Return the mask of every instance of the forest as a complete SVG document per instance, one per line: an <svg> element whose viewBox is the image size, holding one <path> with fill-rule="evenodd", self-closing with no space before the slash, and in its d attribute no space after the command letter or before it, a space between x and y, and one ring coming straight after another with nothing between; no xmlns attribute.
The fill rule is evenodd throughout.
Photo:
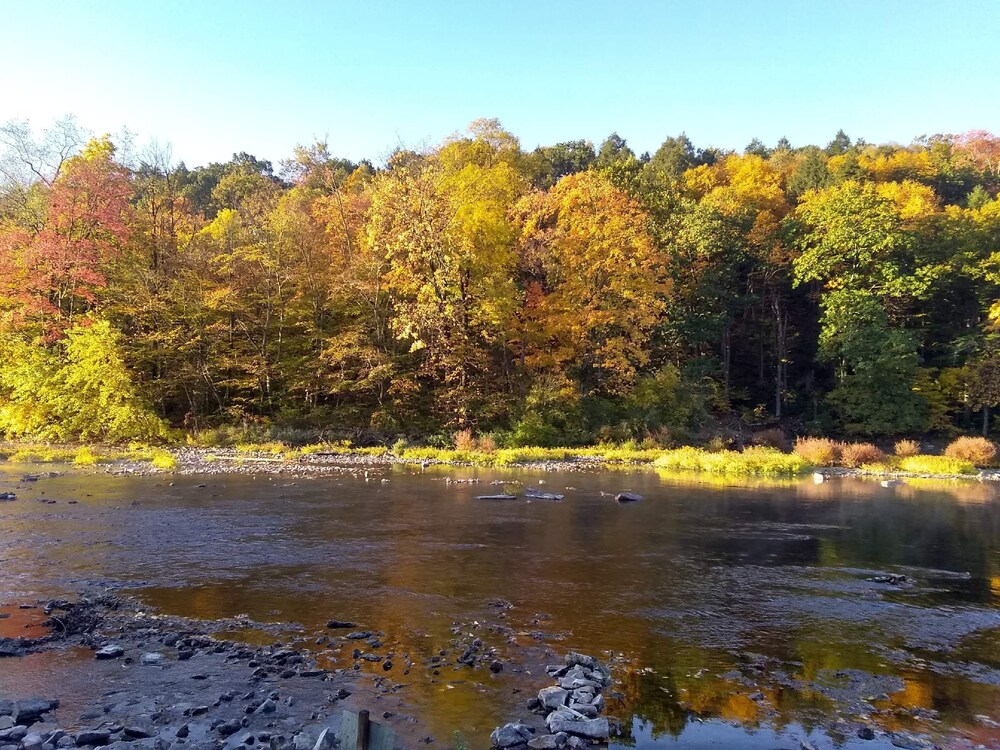
<svg viewBox="0 0 1000 750"><path fill-rule="evenodd" d="M340 159L326 142L300 146L278 166L243 152L228 161L189 168L156 144L141 149L89 134L70 117L41 132L15 120L0 127L0 428L7 439L157 441L227 425L299 429L371 443L405 437L429 440L468 430L507 446L579 445L601 441L648 440L667 447L778 426L790 434L880 437L991 432L990 411L1000 402L1000 138L983 131L920 137L908 145L866 143L839 132L827 145L751 142L741 153L697 146L684 135L666 138L656 152L637 154L615 133L598 145L580 139L527 150L495 120L479 120L432 149L395 151L380 164Z"/></svg>

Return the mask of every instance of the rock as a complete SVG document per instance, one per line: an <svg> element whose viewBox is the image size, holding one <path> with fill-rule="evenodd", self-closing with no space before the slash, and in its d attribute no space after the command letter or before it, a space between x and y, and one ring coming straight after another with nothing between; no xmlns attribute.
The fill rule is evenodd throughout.
<svg viewBox="0 0 1000 750"><path fill-rule="evenodd" d="M187 738L189 734L190 730L189 725L185 723L177 729L175 736L182 739Z"/></svg>
<svg viewBox="0 0 1000 750"><path fill-rule="evenodd" d="M517 746L526 744L533 736L533 731L528 727L518 722L514 723L509 723L501 727L496 728L491 735L491 743L494 748L512 748Z"/></svg>
<svg viewBox="0 0 1000 750"><path fill-rule="evenodd" d="M583 667L592 670L597 670L601 667L598 662L594 657L571 651L565 655L564 660L567 667L570 668L577 666Z"/></svg>
<svg viewBox="0 0 1000 750"><path fill-rule="evenodd" d="M558 747L564 747L567 743L570 737L564 732L559 732L554 735L556 739Z"/></svg>
<svg viewBox="0 0 1000 750"><path fill-rule="evenodd" d="M643 496L636 493L628 492L621 492L614 497L615 501L620 503L633 502L637 502L643 500Z"/></svg>
<svg viewBox="0 0 1000 750"><path fill-rule="evenodd" d="M588 703L571 703L569 707L586 717L591 718L596 718L598 714L597 709L592 705Z"/></svg>
<svg viewBox="0 0 1000 750"><path fill-rule="evenodd" d="M103 746L110 743L111 733L106 730L87 730L79 732L75 737L76 743L79 746L87 745L94 746Z"/></svg>
<svg viewBox="0 0 1000 750"><path fill-rule="evenodd" d="M28 734L28 728L24 725L16 725L3 733L4 739L8 741L19 742Z"/></svg>
<svg viewBox="0 0 1000 750"><path fill-rule="evenodd" d="M863 740L875 740L875 734L873 730L869 727L862 727L858 729L857 734L858 737Z"/></svg>
<svg viewBox="0 0 1000 750"><path fill-rule="evenodd" d="M551 711L566 705L569 695L568 691L560 687L546 687L539 691L538 696L538 700L543 708Z"/></svg>
<svg viewBox="0 0 1000 750"><path fill-rule="evenodd" d="M16 705L16 710L14 716L15 723L20 724L29 725L41 719L43 714L58 707L60 701L35 697L18 701Z"/></svg>
<svg viewBox="0 0 1000 750"><path fill-rule="evenodd" d="M596 689L600 687L599 683L592 680L566 676L559 681L559 687L571 691L584 687L590 687Z"/></svg>
<svg viewBox="0 0 1000 750"><path fill-rule="evenodd" d="M156 734L151 726L140 724L132 724L125 727L123 731L124 735L133 739L144 739L152 737Z"/></svg>
<svg viewBox="0 0 1000 750"><path fill-rule="evenodd" d="M231 720L223 723L216 727L216 731L223 737L228 737L237 732L243 727L240 722L236 720Z"/></svg>
<svg viewBox="0 0 1000 750"><path fill-rule="evenodd" d="M9 700L0 700L0 716L13 716L15 711L15 705L13 701Z"/></svg>
<svg viewBox="0 0 1000 750"><path fill-rule="evenodd" d="M369 638L373 635L371 631L357 631L349 633L344 637L350 640L361 640Z"/></svg>
<svg viewBox="0 0 1000 750"><path fill-rule="evenodd" d="M356 624L351 622L346 621L342 621L334 619L327 622L326 627L332 629L350 629L356 627Z"/></svg>
<svg viewBox="0 0 1000 750"><path fill-rule="evenodd" d="M0 501L11 501L16 500L17 497L15 493L11 492L2 492L0 495Z"/></svg>
<svg viewBox="0 0 1000 750"><path fill-rule="evenodd" d="M267 698L253 713L259 714L263 714L274 713L277 707L275 701Z"/></svg>
<svg viewBox="0 0 1000 750"><path fill-rule="evenodd" d="M30 733L23 738L22 743L22 750L41 750L43 743L41 735L34 733Z"/></svg>
<svg viewBox="0 0 1000 750"><path fill-rule="evenodd" d="M9 716L0 716L0 731L11 729L14 725L13 719Z"/></svg>
<svg viewBox="0 0 1000 750"><path fill-rule="evenodd" d="M570 720L559 716L547 723L551 733L565 732L570 735L587 739L603 741L608 739L610 735L610 727L607 718L581 719Z"/></svg>
<svg viewBox="0 0 1000 750"><path fill-rule="evenodd" d="M527 746L533 750L555 750L559 747L555 736L550 734L536 737L528 741Z"/></svg>
<svg viewBox="0 0 1000 750"><path fill-rule="evenodd" d="M72 748L76 747L76 743L74 738L68 735L62 737L57 741L56 746L59 748Z"/></svg>
<svg viewBox="0 0 1000 750"><path fill-rule="evenodd" d="M164 656L159 653L152 652L143 654L140 659L140 663L144 665L161 665L164 660Z"/></svg>
<svg viewBox="0 0 1000 750"><path fill-rule="evenodd" d="M98 660L107 660L119 658L124 655L124 650L120 645L112 644L102 647L96 651L95 655Z"/></svg>

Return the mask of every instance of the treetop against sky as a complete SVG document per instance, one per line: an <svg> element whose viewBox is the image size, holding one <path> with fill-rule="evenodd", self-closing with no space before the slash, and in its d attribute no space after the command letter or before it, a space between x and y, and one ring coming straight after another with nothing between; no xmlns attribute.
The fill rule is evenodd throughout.
<svg viewBox="0 0 1000 750"><path fill-rule="evenodd" d="M29 119L37 128L70 111L97 132L133 131L140 142L153 138L172 143L175 158L193 165L227 160L236 148L277 162L296 144L324 140L346 158L380 160L396 147L437 143L461 124L482 116L498 116L527 148L578 138L597 142L618 130L637 152L655 151L666 135L684 131L698 144L738 150L756 136L771 146L784 135L795 145L827 142L837 127L875 142L906 141L923 134L990 128L1000 115L990 67L981 57L1000 31L1000 5L993 2L859 1L816 3L778 1L686 3L678 2L509 1L498 5L454 2L390 3L142 2L115 0L98 4L45 1L8 4L4 10L3 79L0 121Z"/></svg>

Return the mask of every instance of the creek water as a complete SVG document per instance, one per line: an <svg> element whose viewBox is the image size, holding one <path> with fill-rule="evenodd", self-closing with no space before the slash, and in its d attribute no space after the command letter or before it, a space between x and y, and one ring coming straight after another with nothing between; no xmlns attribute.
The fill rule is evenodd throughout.
<svg viewBox="0 0 1000 750"><path fill-rule="evenodd" d="M524 700L549 682L537 666L572 648L615 660L620 697L608 706L626 730L616 744L643 748L690 747L797 748L804 737L819 747L876 747L856 736L858 722L879 730L928 732L947 742L1000 743L1000 646L1000 492L978 483L911 483L893 488L862 480L746 484L699 483L650 472L559 472L387 467L316 478L241 475L135 477L72 472L26 484L18 480L33 467L6 466L0 474L0 491L12 489L20 499L0 505L0 605L77 592L92 586L118 587L166 613L209 619L246 615L258 621L298 623L304 643L315 639L332 617L386 633L386 641L415 662L403 682L408 708L443 745L458 731L472 747L483 747L493 726L525 716ZM70 692L71 653L0 662L0 692ZM425 663L456 637L455 631L475 633L507 660L505 671L429 669ZM504 489L489 484L502 479L566 495L564 502L476 500ZM644 495L642 502L618 505L610 496L626 488ZM351 666L348 650L332 657L332 666ZM907 578L893 583L870 580L890 573ZM485 625L500 622L512 629L501 633Z"/></svg>

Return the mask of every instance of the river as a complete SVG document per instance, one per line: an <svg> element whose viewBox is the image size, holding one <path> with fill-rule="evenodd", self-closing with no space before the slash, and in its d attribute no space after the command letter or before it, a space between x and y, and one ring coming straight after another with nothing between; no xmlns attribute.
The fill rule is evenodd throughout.
<svg viewBox="0 0 1000 750"><path fill-rule="evenodd" d="M912 483L893 487L852 479L725 486L641 472L560 472L382 467L311 479L264 475L122 476L73 471L25 484L20 476L39 467L4 466L0 489L17 491L18 501L0 504L0 606L107 586L119 589L166 613L212 619L245 614L256 621L298 623L303 641L315 639L332 617L386 632L386 639L420 666L461 631L477 632L507 663L503 672L414 668L406 679L406 705L443 747L458 730L471 747L483 747L493 726L525 716L524 699L548 682L536 666L573 648L614 661L621 697L608 705L626 728L618 746L792 748L805 738L817 747L890 747L888 741L865 742L855 734L859 723L881 730L929 733L944 742L1000 743L1000 586L1000 492L980 483ZM65 653L0 662L0 693L29 688L44 694L75 689L65 676ZM487 501L475 497L502 491L501 479L565 495L565 501ZM625 488L641 494L643 501L618 505L611 496ZM332 653L332 664L350 665L349 654ZM508 632L485 627L498 621L510 627Z"/></svg>

